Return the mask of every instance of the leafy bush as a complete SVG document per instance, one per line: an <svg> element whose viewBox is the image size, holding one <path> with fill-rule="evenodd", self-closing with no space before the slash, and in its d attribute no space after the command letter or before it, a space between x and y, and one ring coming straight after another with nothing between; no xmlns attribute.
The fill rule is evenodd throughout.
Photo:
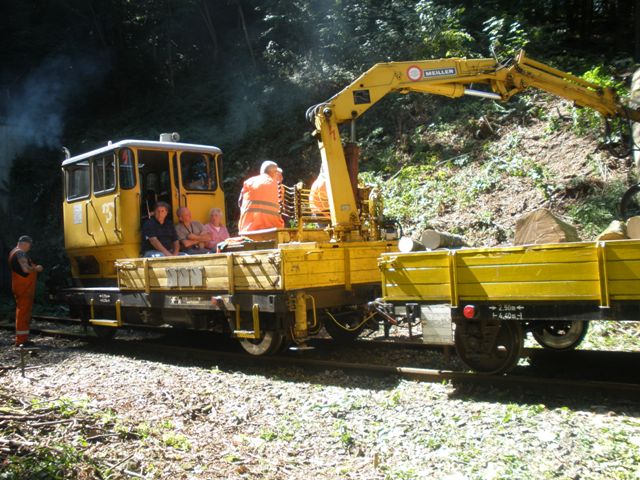
<svg viewBox="0 0 640 480"><path fill-rule="evenodd" d="M620 200L627 187L625 182L619 180L614 182L592 190L592 192L576 205L570 207L567 213L574 223L579 226L584 239L589 239L593 238L599 234L608 226L610 222L616 219Z"/></svg>
<svg viewBox="0 0 640 480"><path fill-rule="evenodd" d="M597 111L590 108L574 108L572 110L572 130L579 135L600 135L601 128L603 122L602 117ZM628 91L623 82L616 80L608 69L602 66L597 66L583 73L581 78L600 87L607 88L612 88L618 96L623 97L628 96ZM621 132L626 128L627 119L617 118L611 120L611 131L614 136L607 140L618 142L622 140Z"/></svg>

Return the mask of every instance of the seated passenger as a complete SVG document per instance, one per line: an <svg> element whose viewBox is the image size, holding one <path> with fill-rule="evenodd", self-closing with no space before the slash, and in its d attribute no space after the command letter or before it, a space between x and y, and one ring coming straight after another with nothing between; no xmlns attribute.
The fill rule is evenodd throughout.
<svg viewBox="0 0 640 480"><path fill-rule="evenodd" d="M179 222L174 228L181 246L182 251L188 254L197 254L208 253L208 250L203 247L211 241L211 235L205 231L203 225L199 222L192 220L192 215L189 209L185 207L181 207L177 211Z"/></svg>
<svg viewBox="0 0 640 480"><path fill-rule="evenodd" d="M210 235L211 239L205 245L205 247L213 251L217 250L217 244L229 238L229 233L226 227L222 223L222 211L218 208L212 208L209 213L209 223L204 225L204 231Z"/></svg>
<svg viewBox="0 0 640 480"><path fill-rule="evenodd" d="M160 201L155 206L153 216L145 222L142 228L142 235L144 240L142 248L144 257L171 256L179 255L180 247L174 226L167 217L170 208L168 204Z"/></svg>

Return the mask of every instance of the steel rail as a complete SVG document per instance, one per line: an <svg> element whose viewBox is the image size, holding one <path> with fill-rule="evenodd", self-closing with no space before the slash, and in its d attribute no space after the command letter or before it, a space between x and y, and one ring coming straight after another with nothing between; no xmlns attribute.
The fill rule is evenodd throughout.
<svg viewBox="0 0 640 480"><path fill-rule="evenodd" d="M107 352L122 351L126 353L133 352L138 356L142 354L154 357L165 356L191 361L214 362L224 360L240 363L254 367L274 366L283 367L302 367L310 369L341 370L355 374L394 376L423 382L434 383L450 382L455 385L462 384L508 387L527 387L527 389L558 390L564 392L593 391L630 394L636 397L640 391L640 384L632 383L591 380L561 379L510 374L506 375L485 375L470 372L372 364L303 358L292 356L252 356L246 353L229 352L199 348L168 345L162 343L139 340L112 339L99 345ZM31 333L80 340L100 340L95 336L60 330L33 329ZM0 324L0 328L10 329L10 325Z"/></svg>

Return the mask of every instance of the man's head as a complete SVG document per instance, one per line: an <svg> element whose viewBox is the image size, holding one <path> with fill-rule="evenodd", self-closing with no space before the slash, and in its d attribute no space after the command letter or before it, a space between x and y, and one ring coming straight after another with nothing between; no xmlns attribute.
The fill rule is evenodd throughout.
<svg viewBox="0 0 640 480"><path fill-rule="evenodd" d="M27 235L23 235L19 237L18 242L18 248L23 251L28 252L31 248L33 241L31 237Z"/></svg>
<svg viewBox="0 0 640 480"><path fill-rule="evenodd" d="M277 177L278 171L278 166L276 162L269 160L265 160L267 161L262 162L261 166L260 171L261 174L265 174L265 173L275 179Z"/></svg>
<svg viewBox="0 0 640 480"><path fill-rule="evenodd" d="M155 218L159 223L163 224L168 214L170 208L168 204L166 202L158 201L154 209L154 216Z"/></svg>
<svg viewBox="0 0 640 480"><path fill-rule="evenodd" d="M212 208L209 213L210 223L216 227L221 225L222 219L222 213L221 209L217 208Z"/></svg>
<svg viewBox="0 0 640 480"><path fill-rule="evenodd" d="M277 181L275 182L281 183L283 180L283 171L281 168L277 168L276 175L275 173L274 179Z"/></svg>
<svg viewBox="0 0 640 480"><path fill-rule="evenodd" d="M180 207L177 211L176 213L178 218L180 222L187 224L191 223L192 217L192 215L190 211L187 207Z"/></svg>

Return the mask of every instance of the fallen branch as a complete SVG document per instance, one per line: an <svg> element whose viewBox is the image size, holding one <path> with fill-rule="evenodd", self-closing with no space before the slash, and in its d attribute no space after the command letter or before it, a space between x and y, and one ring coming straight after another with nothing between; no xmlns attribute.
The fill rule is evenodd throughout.
<svg viewBox="0 0 640 480"><path fill-rule="evenodd" d="M119 437L120 435L116 433L107 433L105 434L101 434L92 436L85 439L87 442L96 440L104 438L113 437Z"/></svg>
<svg viewBox="0 0 640 480"><path fill-rule="evenodd" d="M75 420L71 419L62 419L58 420L54 420L42 422L32 423L29 424L29 426L33 427L46 426L60 424L73 422Z"/></svg>

